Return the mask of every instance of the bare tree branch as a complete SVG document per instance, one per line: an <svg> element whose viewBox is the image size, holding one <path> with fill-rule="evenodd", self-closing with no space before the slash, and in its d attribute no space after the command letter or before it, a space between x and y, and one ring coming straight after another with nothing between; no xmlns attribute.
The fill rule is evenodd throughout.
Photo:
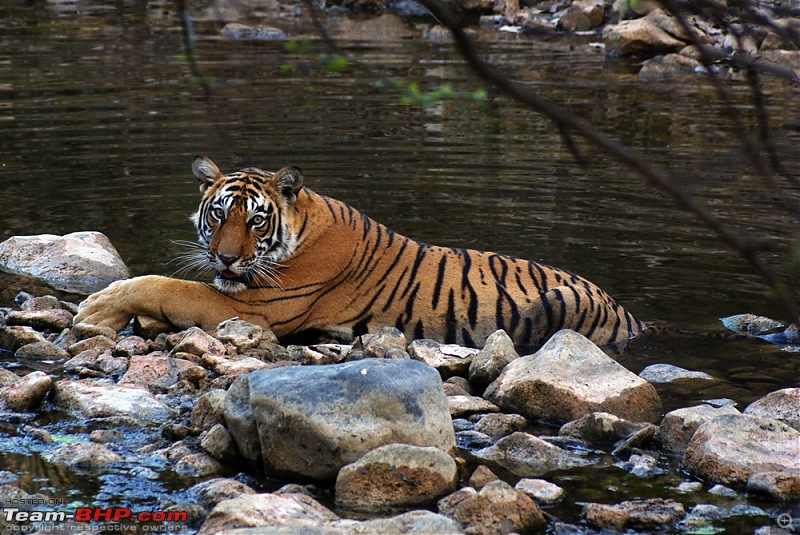
<svg viewBox="0 0 800 535"><path fill-rule="evenodd" d="M776 273L764 261L759 254L764 245L739 235L736 231L725 224L680 186L677 181L653 166L641 156L602 134L596 129L558 107L548 100L524 90L508 78L498 73L481 58L474 43L466 33L460 20L450 7L440 0L419 0L439 22L449 29L460 52L474 72L486 82L502 91L515 100L525 105L553 121L560 130L573 132L637 172L652 185L670 195L679 205L692 213L749 263L771 288L791 323L800 324L800 314L791 292Z"/></svg>

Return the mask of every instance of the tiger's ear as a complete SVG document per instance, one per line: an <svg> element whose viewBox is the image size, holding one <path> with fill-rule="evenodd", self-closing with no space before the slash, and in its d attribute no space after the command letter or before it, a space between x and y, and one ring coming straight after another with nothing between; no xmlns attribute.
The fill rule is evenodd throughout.
<svg viewBox="0 0 800 535"><path fill-rule="evenodd" d="M304 175L302 170L295 166L287 166L278 170L273 176L271 180L278 193L286 200L287 204L292 204L296 199L296 195L303 188Z"/></svg>
<svg viewBox="0 0 800 535"><path fill-rule="evenodd" d="M205 156L198 155L193 158L192 169L195 176L200 184L200 191L203 193L223 175L214 162Z"/></svg>

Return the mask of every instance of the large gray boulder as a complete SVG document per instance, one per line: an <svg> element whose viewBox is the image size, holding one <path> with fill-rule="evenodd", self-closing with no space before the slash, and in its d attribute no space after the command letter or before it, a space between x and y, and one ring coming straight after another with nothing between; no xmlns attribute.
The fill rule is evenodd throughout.
<svg viewBox="0 0 800 535"><path fill-rule="evenodd" d="M129 276L128 269L107 237L100 232L78 232L60 236L47 234L32 236L14 236L0 243L0 269L11 273L31 276L43 280L55 288L80 294L89 294L103 289L112 282Z"/></svg>
<svg viewBox="0 0 800 535"><path fill-rule="evenodd" d="M455 452L455 438L447 401L438 372L423 363L408 359L366 359L336 365L284 367L257 371L235 381L225 396L225 420L243 458L252 464L261 465L268 474L328 480L332 480L342 467L357 460L370 450L393 443L436 447L447 453Z"/></svg>
<svg viewBox="0 0 800 535"><path fill-rule="evenodd" d="M484 397L502 408L504 412L518 413L529 419L545 421L562 424L593 412L606 412L634 422L653 421L661 414L661 403L655 388L649 383L628 370L608 356L589 340L580 334L569 330L562 330L557 333L535 354L514 360L507 365L499 377L486 390Z"/></svg>

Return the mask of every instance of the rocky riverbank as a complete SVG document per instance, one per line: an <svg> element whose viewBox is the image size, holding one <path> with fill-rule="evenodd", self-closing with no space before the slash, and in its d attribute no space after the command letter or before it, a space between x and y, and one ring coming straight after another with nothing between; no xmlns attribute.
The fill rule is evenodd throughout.
<svg viewBox="0 0 800 535"><path fill-rule="evenodd" d="M457 4L468 20L477 20L480 26L520 35L570 35L591 36L595 38L588 46L604 50L608 56L623 56L641 59L640 78L656 79L705 73L708 69L725 77L751 66L762 73L796 80L800 78L800 20L796 8L780 0L735 4L723 1L700 3L674 17L658 0L629 1L623 0L468 0ZM297 4L268 1L249 4L250 8L240 10L224 9L214 4L197 14L201 20L230 21L221 30L221 35L228 39L267 40L292 38L292 30L252 22L261 19L269 21L276 12L287 20L308 15ZM335 19L343 12L393 13L421 23L423 37L432 40L447 40L449 31L440 25L428 26L428 11L418 3L407 0L346 0L342 2L318 4L319 12Z"/></svg>
<svg viewBox="0 0 800 535"><path fill-rule="evenodd" d="M222 531L272 533L504 533L542 530L588 532L597 529L717 529L726 519L756 516L765 530L774 529L780 513L800 497L800 388L780 389L739 411L729 404L689 406L663 414L655 381L709 381L689 370L659 368L633 374L577 333L562 330L534 355L519 356L503 331L493 334L482 351L423 340L407 341L400 332L388 327L351 345L282 346L269 331L234 318L209 333L196 328L176 333L157 333L141 322L122 334L91 325L71 324L75 306L51 296L18 296L19 309L0 309L0 345L11 360L48 362L49 372L33 371L22 376L3 368L0 374L0 404L11 419L28 422L17 431L40 444L47 462L83 473L157 477L160 469L191 476L197 484L161 499L161 511L188 514L174 525L208 534ZM687 498L614 499L613 491L595 503L573 503L575 498L547 478L561 470L589 470L610 456L613 468L645 480L670 471L680 482L672 492ZM56 414L86 425L87 439L58 444L46 424ZM769 510L739 503L727 507L702 501L706 494L767 497L776 506ZM13 482L0 488L0 498L26 504L50 497L23 493ZM260 474L286 485L269 493L246 474ZM580 522L564 522L556 512L566 507L580 508ZM8 527L27 525L0 519Z"/></svg>

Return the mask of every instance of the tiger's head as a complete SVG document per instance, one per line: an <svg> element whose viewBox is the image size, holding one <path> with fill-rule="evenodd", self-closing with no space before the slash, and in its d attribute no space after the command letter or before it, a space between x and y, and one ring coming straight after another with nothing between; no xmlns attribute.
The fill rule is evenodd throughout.
<svg viewBox="0 0 800 535"><path fill-rule="evenodd" d="M275 283L276 269L281 262L292 255L297 245L296 236L289 228L286 215L303 186L303 173L298 167L288 166L272 173L256 168L248 168L225 176L208 157L195 156L192 167L203 195L197 212L190 217L197 229L199 242L206 249L206 260L216 272L215 284L221 292L231 295L240 292L253 284Z"/></svg>

